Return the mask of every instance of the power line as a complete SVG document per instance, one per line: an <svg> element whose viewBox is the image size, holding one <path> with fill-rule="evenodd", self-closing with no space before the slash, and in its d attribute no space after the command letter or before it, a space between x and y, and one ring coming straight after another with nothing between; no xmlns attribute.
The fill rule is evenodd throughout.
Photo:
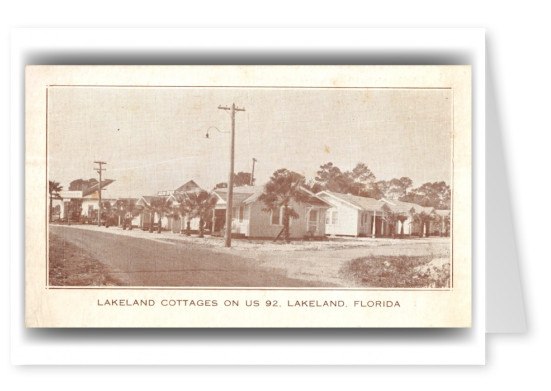
<svg viewBox="0 0 551 391"><path fill-rule="evenodd" d="M240 111L244 112L245 108L237 108L234 102L231 107L218 105L218 109L226 111L231 111L231 148L230 167L228 185L228 192L226 210L226 221L225 244L226 247L231 247L232 210L233 192L234 161L235 141L235 112Z"/></svg>
<svg viewBox="0 0 551 391"><path fill-rule="evenodd" d="M98 226L101 226L102 203L102 171L104 171L107 169L102 168L102 164L103 165L108 163L101 161L95 161L93 162L99 165L99 167L95 167L96 172L99 174L99 191L98 189L99 197L98 220Z"/></svg>

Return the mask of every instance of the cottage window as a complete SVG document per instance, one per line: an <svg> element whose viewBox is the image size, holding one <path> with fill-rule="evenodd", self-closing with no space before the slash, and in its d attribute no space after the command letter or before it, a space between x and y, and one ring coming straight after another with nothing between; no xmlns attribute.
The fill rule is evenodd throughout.
<svg viewBox="0 0 551 391"><path fill-rule="evenodd" d="M333 211L332 214L332 224L337 224L338 222L338 213L337 211Z"/></svg>
<svg viewBox="0 0 551 391"><path fill-rule="evenodd" d="M239 221L242 222L243 220L244 212L244 208L245 207L241 206L239 208Z"/></svg>

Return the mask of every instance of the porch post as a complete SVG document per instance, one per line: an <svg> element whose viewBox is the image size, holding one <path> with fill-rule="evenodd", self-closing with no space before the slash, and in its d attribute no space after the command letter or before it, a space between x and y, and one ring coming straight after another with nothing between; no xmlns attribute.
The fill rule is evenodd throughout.
<svg viewBox="0 0 551 391"><path fill-rule="evenodd" d="M215 208L213 208L212 215L212 222L211 233L211 237L214 234L215 230L216 217L215 214Z"/></svg>
<svg viewBox="0 0 551 391"><path fill-rule="evenodd" d="M445 234L444 230L445 228L444 219L446 218L443 216L441 216L441 229L440 236L444 236Z"/></svg>
<svg viewBox="0 0 551 391"><path fill-rule="evenodd" d="M384 236L384 211L382 212L381 225L381 236Z"/></svg>
<svg viewBox="0 0 551 391"><path fill-rule="evenodd" d="M309 233L310 225L310 212L312 209L311 207L307 207L306 210L306 224L305 231L304 235L307 235Z"/></svg>
<svg viewBox="0 0 551 391"><path fill-rule="evenodd" d="M372 238L375 238L376 226L376 210L373 211L373 215L372 232Z"/></svg>

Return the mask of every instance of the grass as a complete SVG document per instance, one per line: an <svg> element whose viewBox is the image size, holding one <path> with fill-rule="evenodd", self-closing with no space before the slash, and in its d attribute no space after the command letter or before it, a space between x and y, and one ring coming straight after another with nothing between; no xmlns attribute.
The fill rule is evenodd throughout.
<svg viewBox="0 0 551 391"><path fill-rule="evenodd" d="M49 238L49 285L54 286L112 286L121 285L118 280L110 276L107 267L87 253L71 243L66 241L63 237L50 233Z"/></svg>
<svg viewBox="0 0 551 391"><path fill-rule="evenodd" d="M431 264L434 258L428 255L420 256L407 256L371 256L354 259L345 265L341 271L344 276L351 278L361 285L367 287L390 288L445 288L449 287L450 274L450 263L445 263L440 266Z"/></svg>

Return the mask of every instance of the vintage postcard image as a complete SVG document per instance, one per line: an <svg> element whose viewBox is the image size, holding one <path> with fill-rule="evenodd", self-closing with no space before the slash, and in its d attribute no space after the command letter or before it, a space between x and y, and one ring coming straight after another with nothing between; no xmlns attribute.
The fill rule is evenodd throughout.
<svg viewBox="0 0 551 391"><path fill-rule="evenodd" d="M471 70L469 66L101 66L31 66L26 72L26 227L26 323L28 327L471 327Z"/></svg>

